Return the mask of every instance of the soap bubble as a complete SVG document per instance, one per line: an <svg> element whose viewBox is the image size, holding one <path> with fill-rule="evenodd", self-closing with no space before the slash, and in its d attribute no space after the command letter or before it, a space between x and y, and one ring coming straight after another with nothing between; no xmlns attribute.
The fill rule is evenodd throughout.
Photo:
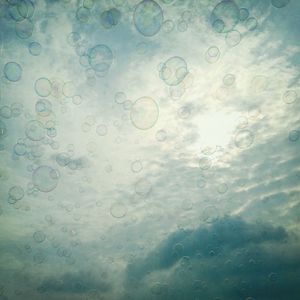
<svg viewBox="0 0 300 300"><path fill-rule="evenodd" d="M287 104L291 104L293 103L297 100L298 96L296 92L297 91L291 90L289 90L285 92L282 97L283 101Z"/></svg>
<svg viewBox="0 0 300 300"><path fill-rule="evenodd" d="M135 184L135 191L137 195L142 196L146 196L150 193L152 188L151 183L147 178L141 178L143 179L139 179Z"/></svg>
<svg viewBox="0 0 300 300"><path fill-rule="evenodd" d="M13 204L14 203L17 201L21 200L24 196L24 191L22 187L20 186L14 186L10 188L8 193L9 197L13 202L14 200ZM10 203L12 203L11 201Z"/></svg>
<svg viewBox="0 0 300 300"><path fill-rule="evenodd" d="M300 135L300 131L298 130L293 130L289 132L289 139L291 142L295 142L299 140Z"/></svg>
<svg viewBox="0 0 300 300"><path fill-rule="evenodd" d="M41 44L37 42L32 42L28 45L28 49L31 55L32 54L33 56L37 56L41 54L42 48Z"/></svg>
<svg viewBox="0 0 300 300"><path fill-rule="evenodd" d="M39 99L36 103L35 105L35 109L38 115L45 117L50 115L52 111L52 106L51 102L46 99Z"/></svg>
<svg viewBox="0 0 300 300"><path fill-rule="evenodd" d="M255 30L258 24L257 20L255 19L257 18L251 17L246 20L246 24L245 25L248 30L251 31Z"/></svg>
<svg viewBox="0 0 300 300"><path fill-rule="evenodd" d="M16 23L15 28L16 34L19 38L23 39L27 39L27 38L31 37L31 36L33 32L34 25L31 20L26 19L21 22Z"/></svg>
<svg viewBox="0 0 300 300"><path fill-rule="evenodd" d="M229 47L233 47L237 46L240 42L242 37L241 36L240 32L236 30L231 30L233 31L228 32L226 35L225 39L226 43Z"/></svg>
<svg viewBox="0 0 300 300"><path fill-rule="evenodd" d="M46 238L46 236L44 232L40 230L35 232L34 231L33 237L34 241L38 243L42 243Z"/></svg>
<svg viewBox="0 0 300 300"><path fill-rule="evenodd" d="M76 16L79 22L83 23L87 23L89 20L91 14L89 9L85 7L79 7L76 12Z"/></svg>
<svg viewBox="0 0 300 300"><path fill-rule="evenodd" d="M60 153L56 155L56 161L60 166L64 167L68 165L71 161L71 159L69 153Z"/></svg>
<svg viewBox="0 0 300 300"><path fill-rule="evenodd" d="M11 118L12 114L11 108L8 106L5 105L1 107L0 110L0 117L7 119Z"/></svg>
<svg viewBox="0 0 300 300"><path fill-rule="evenodd" d="M162 142L166 140L167 138L167 132L164 130L162 129L157 131L155 136L157 141Z"/></svg>
<svg viewBox="0 0 300 300"><path fill-rule="evenodd" d="M116 8L112 8L108 10L103 12L101 15L101 22L104 27L108 29L118 24L120 20L121 16L121 12L117 9Z"/></svg>
<svg viewBox="0 0 300 300"><path fill-rule="evenodd" d="M236 134L235 139L235 143L236 147L237 147L241 149L245 149L251 146L254 140L254 134L249 130L241 130Z"/></svg>
<svg viewBox="0 0 300 300"><path fill-rule="evenodd" d="M34 87L37 94L38 95L42 97L46 97L50 95L51 94L51 90L52 86L51 83L48 78L43 77L41 78L40 78L35 81L35 85Z"/></svg>
<svg viewBox="0 0 300 300"><path fill-rule="evenodd" d="M214 29L215 30L220 33L225 33L230 31L235 27L239 20L240 15L239 13L239 9L235 2L230 0L224 0L222 1L216 5L212 12L211 17L211 23ZM218 26L216 26L216 22L219 22Z"/></svg>
<svg viewBox="0 0 300 300"><path fill-rule="evenodd" d="M226 74L223 79L223 84L226 86L230 86L234 84L235 82L235 76L232 74Z"/></svg>
<svg viewBox="0 0 300 300"><path fill-rule="evenodd" d="M139 160L135 160L137 161L132 162L131 167L132 172L136 173L140 173L138 172L142 171L143 167L141 161Z"/></svg>
<svg viewBox="0 0 300 300"><path fill-rule="evenodd" d="M27 152L27 147L25 143L18 143L14 145L14 152L16 155L21 156L25 155Z"/></svg>
<svg viewBox="0 0 300 300"><path fill-rule="evenodd" d="M123 203L119 202L116 202L111 205L110 210L111 215L116 218L121 218L125 217L126 213L127 213L127 209L125 205Z"/></svg>
<svg viewBox="0 0 300 300"><path fill-rule="evenodd" d="M240 11L240 21L245 21L249 16L249 12L247 8L241 8Z"/></svg>
<svg viewBox="0 0 300 300"><path fill-rule="evenodd" d="M145 0L143 1L142 1L137 5L135 9L133 18L136 29L143 35L148 37L153 36L159 32L163 23L163 12L160 6L155 1L151 0Z"/></svg>
<svg viewBox="0 0 300 300"><path fill-rule="evenodd" d="M45 135L45 129L44 125L40 122L36 120L31 120L33 121L29 121L26 125L25 131L26 135L30 140L35 141L39 141L43 139Z"/></svg>
<svg viewBox="0 0 300 300"><path fill-rule="evenodd" d="M278 8L282 8L288 5L290 1L291 0L271 0L271 3L274 7Z"/></svg>
<svg viewBox="0 0 300 300"><path fill-rule="evenodd" d="M96 129L96 133L100 136L104 136L107 135L108 130L106 125L105 124L102 124L98 125Z"/></svg>
<svg viewBox="0 0 300 300"><path fill-rule="evenodd" d="M219 216L219 213L217 208L213 205L208 205L210 206L205 207L203 211L202 212L202 220L207 223L211 223L217 220Z"/></svg>
<svg viewBox="0 0 300 300"><path fill-rule="evenodd" d="M113 59L113 55L111 50L108 46L101 44L100 44L88 50L89 62L91 67L97 72L104 73L110 69Z"/></svg>
<svg viewBox="0 0 300 300"><path fill-rule="evenodd" d="M34 185L39 191L44 192L49 192L55 189L57 186L59 178L59 174L56 170L51 167L44 165L39 167L33 172L32 179Z"/></svg>
<svg viewBox="0 0 300 300"><path fill-rule="evenodd" d="M22 75L22 68L18 63L14 62L9 62L5 64L4 69L4 74L5 76L9 81L16 82L20 80Z"/></svg>
<svg viewBox="0 0 300 300"><path fill-rule="evenodd" d="M152 128L156 123L158 119L159 113L159 109L157 104L152 98L148 97L142 97L137 100L134 103L131 108L130 114L130 118L133 125L137 128L142 130L146 130Z"/></svg>
<svg viewBox="0 0 300 300"><path fill-rule="evenodd" d="M220 52L219 48L215 46L212 46L206 51L205 56L206 61L210 63L214 63L218 61L220 56Z"/></svg>

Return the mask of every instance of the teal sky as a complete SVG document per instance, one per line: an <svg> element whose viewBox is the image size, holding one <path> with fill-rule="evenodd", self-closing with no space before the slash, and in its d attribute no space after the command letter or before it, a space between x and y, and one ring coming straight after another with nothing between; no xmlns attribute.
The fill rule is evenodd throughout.
<svg viewBox="0 0 300 300"><path fill-rule="evenodd" d="M300 206L300 97L299 79L300 51L300 3L296 0L102 0L40 0L0 0L0 299L60 300L65 299L138 300L142 299L179 300L296 300L300 298L300 249L299 238Z"/></svg>

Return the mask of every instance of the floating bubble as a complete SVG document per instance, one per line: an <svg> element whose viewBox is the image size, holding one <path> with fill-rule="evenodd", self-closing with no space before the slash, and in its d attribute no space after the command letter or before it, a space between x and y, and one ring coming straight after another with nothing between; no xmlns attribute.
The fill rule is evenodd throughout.
<svg viewBox="0 0 300 300"><path fill-rule="evenodd" d="M4 69L4 74L5 76L9 81L16 82L20 80L22 76L22 68L18 63L14 62L9 62L5 64Z"/></svg>
<svg viewBox="0 0 300 300"><path fill-rule="evenodd" d="M39 230L39 231L34 232L33 237L34 241L38 243L42 243L44 240L45 242L46 236L44 232Z"/></svg>
<svg viewBox="0 0 300 300"><path fill-rule="evenodd" d="M257 18L251 17L246 20L246 24L245 25L248 30L251 31L255 30L258 24L257 20L255 19Z"/></svg>
<svg viewBox="0 0 300 300"><path fill-rule="evenodd" d="M291 0L271 0L271 3L274 7L278 8L282 8L288 5L290 1Z"/></svg>
<svg viewBox="0 0 300 300"><path fill-rule="evenodd" d="M21 200L24 196L25 194L23 188L20 186L14 186L10 188L8 194L10 199L14 201L15 202Z"/></svg>
<svg viewBox="0 0 300 300"><path fill-rule="evenodd" d="M77 45L81 38L80 34L77 32L72 32L68 35L67 39L68 43L73 47Z"/></svg>
<svg viewBox="0 0 300 300"><path fill-rule="evenodd" d="M95 0L84 0L83 3L83 7L90 9L92 9L95 3Z"/></svg>
<svg viewBox="0 0 300 300"><path fill-rule="evenodd" d="M121 16L121 12L117 9L116 8L112 8L108 10L103 12L101 15L101 22L104 27L108 29L118 24L120 20Z"/></svg>
<svg viewBox="0 0 300 300"><path fill-rule="evenodd" d="M135 160L137 161L132 162L131 167L132 172L136 173L140 173L138 172L142 171L143 168L142 163L140 160Z"/></svg>
<svg viewBox="0 0 300 300"><path fill-rule="evenodd" d="M106 125L103 124L99 124L101 125L98 125L96 129L96 133L100 136L104 136L107 135L108 130Z"/></svg>
<svg viewBox="0 0 300 300"><path fill-rule="evenodd" d="M32 42L28 45L28 49L31 55L32 54L34 56L39 56L41 54L42 48L41 44L37 42Z"/></svg>
<svg viewBox="0 0 300 300"><path fill-rule="evenodd" d="M233 47L237 46L240 42L242 37L241 36L240 32L236 30L231 30L233 31L228 32L226 35L225 39L226 43L229 47Z"/></svg>
<svg viewBox="0 0 300 300"><path fill-rule="evenodd" d="M60 153L56 155L56 161L60 166L64 167L68 165L71 161L71 159L69 153Z"/></svg>
<svg viewBox="0 0 300 300"><path fill-rule="evenodd" d="M100 44L88 50L89 62L91 67L97 72L104 73L105 75L111 66L113 59L113 55L111 50L108 46L101 44Z"/></svg>
<svg viewBox="0 0 300 300"><path fill-rule="evenodd" d="M38 115L45 117L50 115L52 111L52 106L51 102L46 99L41 99L36 102L35 109Z"/></svg>
<svg viewBox="0 0 300 300"><path fill-rule="evenodd" d="M169 33L174 29L175 25L173 21L171 20L167 20L163 22L162 29L165 33Z"/></svg>
<svg viewBox="0 0 300 300"><path fill-rule="evenodd" d="M240 11L240 21L245 21L249 16L249 12L247 8L241 8Z"/></svg>
<svg viewBox="0 0 300 300"><path fill-rule="evenodd" d="M215 46L212 46L206 51L205 56L206 61L210 63L214 63L218 61L220 57L220 52L219 48Z"/></svg>
<svg viewBox="0 0 300 300"><path fill-rule="evenodd" d="M295 142L299 140L300 135L300 131L298 130L293 130L289 132L289 139L291 142Z"/></svg>
<svg viewBox="0 0 300 300"><path fill-rule="evenodd" d="M51 90L52 86L51 83L48 78L43 77L36 80L35 83L34 87L37 94L38 95L42 97L46 97L50 95L51 94Z"/></svg>
<svg viewBox="0 0 300 300"><path fill-rule="evenodd" d="M18 9L18 5L10 5L9 8L9 14L11 18L17 22L20 22L26 18L24 17L20 14L20 13Z"/></svg>
<svg viewBox="0 0 300 300"><path fill-rule="evenodd" d="M39 191L44 192L49 192L56 188L58 183L59 178L59 174L56 170L51 167L43 165L39 167L33 172L32 179L34 185Z"/></svg>
<svg viewBox="0 0 300 300"><path fill-rule="evenodd" d="M83 23L87 23L89 21L90 17L91 14L89 9L85 7L80 7L77 9L76 16L79 21L79 22Z"/></svg>
<svg viewBox="0 0 300 300"><path fill-rule="evenodd" d="M136 194L137 194L144 197L148 195L151 191L152 188L151 183L148 179L144 178L140 179L135 183L135 190Z"/></svg>
<svg viewBox="0 0 300 300"><path fill-rule="evenodd" d="M27 147L25 143L18 143L14 145L14 152L16 155L21 156L25 155L27 152Z"/></svg>
<svg viewBox="0 0 300 300"><path fill-rule="evenodd" d="M2 106L0 109L0 117L7 119L11 118L12 114L11 108L8 106Z"/></svg>
<svg viewBox="0 0 300 300"><path fill-rule="evenodd" d="M185 32L188 28L188 23L184 20L179 20L177 24L177 30L180 32Z"/></svg>
<svg viewBox="0 0 300 300"><path fill-rule="evenodd" d="M203 178L201 177L197 179L197 186L202 189L203 188L206 186L206 180Z"/></svg>
<svg viewBox="0 0 300 300"><path fill-rule="evenodd" d="M34 24L28 19L26 19L21 22L16 23L15 28L16 34L19 38L23 39L27 39L27 38L31 37L31 36L33 32Z"/></svg>
<svg viewBox="0 0 300 300"><path fill-rule="evenodd" d="M217 220L219 216L219 213L217 208L213 205L208 205L210 206L205 207L202 213L202 220L207 223L211 223Z"/></svg>
<svg viewBox="0 0 300 300"><path fill-rule="evenodd" d="M168 85L173 86L177 85L187 76L188 72L186 61L181 57L177 56L175 56L170 58L165 62L164 62L160 69L159 74L160 78Z"/></svg>
<svg viewBox="0 0 300 300"><path fill-rule="evenodd" d="M242 130L238 132L235 137L235 143L236 147L240 148L241 149L245 149L251 146L254 140L254 134L249 130Z"/></svg>
<svg viewBox="0 0 300 300"><path fill-rule="evenodd" d="M63 95L70 98L75 96L76 94L76 88L73 82L71 81L65 83L64 84L62 88Z"/></svg>
<svg viewBox="0 0 300 300"><path fill-rule="evenodd" d="M116 202L111 205L110 210L111 215L115 218L123 218L127 214L127 210L126 206L122 203L120 202Z"/></svg>
<svg viewBox="0 0 300 300"><path fill-rule="evenodd" d="M162 142L164 142L167 138L167 132L164 130L162 129L157 131L155 136L157 141Z"/></svg>
<svg viewBox="0 0 300 300"><path fill-rule="evenodd" d="M26 136L31 140L35 141L39 141L43 139L45 135L45 129L44 125L40 122L36 120L32 120L27 123L25 130Z"/></svg>
<svg viewBox="0 0 300 300"><path fill-rule="evenodd" d="M115 101L117 104L121 104L125 102L127 100L127 96L126 95L124 92L117 92L114 97Z"/></svg>
<svg viewBox="0 0 300 300"><path fill-rule="evenodd" d="M287 104L291 104L294 103L297 99L298 95L297 95L296 91L292 90L288 90L290 91L286 91L283 95L282 97L283 101Z"/></svg>
<svg viewBox="0 0 300 300"><path fill-rule="evenodd" d="M211 167L212 163L211 159L207 157L203 157L199 159L199 165L200 169L205 170L207 170Z"/></svg>
<svg viewBox="0 0 300 300"><path fill-rule="evenodd" d="M156 123L158 119L159 113L159 109L157 104L152 98L148 97L142 97L137 100L134 103L131 108L130 114L130 118L133 125L137 128L142 130L146 130L152 128Z"/></svg>
<svg viewBox="0 0 300 300"><path fill-rule="evenodd" d="M212 23L214 30L218 29L220 31L216 31L220 33L225 33L230 31L235 27L239 20L240 15L238 6L236 5L234 1L228 0L224 0L222 1L216 5L212 12L211 17L211 25ZM220 20L223 24L223 26L220 26L214 27L214 25L217 20Z"/></svg>
<svg viewBox="0 0 300 300"><path fill-rule="evenodd" d="M148 37L153 36L159 32L162 26L163 22L163 11L159 5L155 1L151 0L144 0L139 3L136 7L134 13L133 18L136 29L143 35Z"/></svg>
<svg viewBox="0 0 300 300"><path fill-rule="evenodd" d="M218 185L217 190L219 194L225 194L227 192L228 188L228 187L226 183L222 183Z"/></svg>
<svg viewBox="0 0 300 300"><path fill-rule="evenodd" d="M235 82L235 75L231 74L226 74L223 79L223 84L226 86L230 86L234 84Z"/></svg>

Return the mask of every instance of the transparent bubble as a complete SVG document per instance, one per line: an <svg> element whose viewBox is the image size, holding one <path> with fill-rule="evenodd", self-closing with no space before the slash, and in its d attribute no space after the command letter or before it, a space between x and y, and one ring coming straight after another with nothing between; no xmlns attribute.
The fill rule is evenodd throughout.
<svg viewBox="0 0 300 300"><path fill-rule="evenodd" d="M144 0L139 3L135 8L133 18L136 29L143 35L148 37L153 36L159 32L162 26L163 22L163 11L159 5L159 4L152 0Z"/></svg>
<svg viewBox="0 0 300 300"><path fill-rule="evenodd" d="M252 144L254 140L254 134L249 130L242 130L238 132L235 137L235 143L236 147L241 148L239 149L244 149L249 148Z"/></svg>
<svg viewBox="0 0 300 300"><path fill-rule="evenodd" d="M46 99L41 99L36 102L35 109L38 115L44 117L49 116L51 114L52 110L52 106L51 102Z"/></svg>
<svg viewBox="0 0 300 300"><path fill-rule="evenodd" d="M42 243L44 240L45 242L46 236L44 232L39 230L39 231L34 232L33 237L34 241L38 243Z"/></svg>
<svg viewBox="0 0 300 300"><path fill-rule="evenodd" d="M7 119L11 118L12 114L11 108L8 106L2 106L0 109L0 117Z"/></svg>
<svg viewBox="0 0 300 300"><path fill-rule="evenodd" d="M77 32L72 32L68 35L67 39L68 43L72 46L73 46L73 47L77 45L81 38L80 34Z"/></svg>
<svg viewBox="0 0 300 300"><path fill-rule="evenodd" d="M245 21L249 16L249 12L247 8L241 8L240 11L240 21Z"/></svg>
<svg viewBox="0 0 300 300"><path fill-rule="evenodd" d="M226 86L230 86L234 84L235 82L235 75L231 74L226 74L223 79L223 84Z"/></svg>
<svg viewBox="0 0 300 300"><path fill-rule="evenodd" d="M21 156L25 155L27 152L27 147L25 143L18 143L14 145L14 152L16 155Z"/></svg>
<svg viewBox="0 0 300 300"><path fill-rule="evenodd" d="M164 130L162 129L157 131L155 136L157 141L162 142L164 142L167 138L167 132Z"/></svg>
<svg viewBox="0 0 300 300"><path fill-rule="evenodd" d="M287 104L291 104L293 103L297 100L298 96L296 92L297 91L291 90L289 90L284 93L282 97L283 101Z"/></svg>
<svg viewBox="0 0 300 300"><path fill-rule="evenodd" d="M101 15L101 22L104 27L108 29L118 24L120 20L121 16L121 12L117 9L116 8L112 8L108 10L103 12Z"/></svg>
<svg viewBox="0 0 300 300"><path fill-rule="evenodd" d="M90 9L92 9L95 3L95 0L84 0L83 3L83 7Z"/></svg>
<svg viewBox="0 0 300 300"><path fill-rule="evenodd" d="M178 109L177 113L178 117L182 119L186 119L190 117L191 113L191 107L190 107L186 105L183 106L182 106Z"/></svg>
<svg viewBox="0 0 300 300"><path fill-rule="evenodd" d="M164 62L160 69L159 74L160 78L168 85L173 86L178 85L186 76L188 74L187 65L185 61L182 57L175 56L170 58L165 62Z"/></svg>
<svg viewBox="0 0 300 300"><path fill-rule="evenodd" d="M218 61L220 57L220 52L219 48L215 46L212 46L206 51L205 56L205 60L210 63L214 63Z"/></svg>
<svg viewBox="0 0 300 300"><path fill-rule="evenodd" d="M56 155L56 161L60 166L64 167L68 165L71 161L71 159L69 153L60 153Z"/></svg>
<svg viewBox="0 0 300 300"><path fill-rule="evenodd" d="M199 165L200 169L205 170L211 169L210 168L212 164L212 162L210 158L207 157L203 157L199 159Z"/></svg>
<svg viewBox="0 0 300 300"><path fill-rule="evenodd" d="M16 82L20 80L22 76L22 68L18 63L14 62L9 62L5 64L4 69L3 71L5 76L9 81Z"/></svg>
<svg viewBox="0 0 300 300"><path fill-rule="evenodd" d="M80 95L76 95L72 97L72 103L76 105L80 105L82 102L82 97Z"/></svg>
<svg viewBox="0 0 300 300"><path fill-rule="evenodd" d="M290 1L291 0L271 0L271 3L274 7L278 8L282 8L288 5Z"/></svg>
<svg viewBox="0 0 300 300"><path fill-rule="evenodd" d="M42 97L46 97L50 95L51 94L51 90L52 86L51 83L48 78L45 78L43 77L36 80L35 83L34 87L37 94L38 95Z"/></svg>
<svg viewBox="0 0 300 300"><path fill-rule="evenodd" d="M141 195L139 196L144 196L144 197L148 195L151 191L152 187L151 182L146 178L141 178L143 179L139 179L135 184L135 190L136 194Z"/></svg>
<svg viewBox="0 0 300 300"><path fill-rule="evenodd" d="M236 30L231 30L233 31L228 32L226 35L225 39L226 43L229 47L233 47L237 46L240 42L242 38L240 32Z"/></svg>
<svg viewBox="0 0 300 300"><path fill-rule="evenodd" d="M126 95L124 92L117 92L114 97L115 101L117 104L121 104L125 102L127 100L127 96Z"/></svg>
<svg viewBox="0 0 300 300"><path fill-rule="evenodd" d="M39 167L33 172L32 179L34 185L39 191L44 192L49 192L55 189L57 186L59 178L59 174L56 170L51 167L47 166L44 165Z"/></svg>
<svg viewBox="0 0 300 300"><path fill-rule="evenodd" d="M167 20L163 22L162 29L165 33L169 33L174 29L175 25L173 21L171 20Z"/></svg>
<svg viewBox="0 0 300 300"><path fill-rule="evenodd" d="M10 5L9 8L9 14L11 18L17 22L20 22L26 18L22 16L19 11L18 6L19 5Z"/></svg>
<svg viewBox="0 0 300 300"><path fill-rule="evenodd" d="M179 20L177 24L177 30L180 32L185 32L188 28L188 23L184 20Z"/></svg>
<svg viewBox="0 0 300 300"><path fill-rule="evenodd" d="M251 17L247 19L245 25L248 30L251 31L255 30L257 27L258 23L256 19L257 18Z"/></svg>
<svg viewBox="0 0 300 300"><path fill-rule="evenodd" d="M32 54L34 56L39 56L41 54L42 48L41 44L37 42L32 42L28 45L28 49L31 55Z"/></svg>
<svg viewBox="0 0 300 300"><path fill-rule="evenodd" d="M228 187L226 183L222 183L218 185L217 190L219 194L225 194L227 192L228 188Z"/></svg>
<svg viewBox="0 0 300 300"><path fill-rule="evenodd" d="M26 19L21 22L17 22L15 26L16 35L20 38L22 39L26 39L32 36L33 31L34 27L34 24L28 19Z"/></svg>
<svg viewBox="0 0 300 300"><path fill-rule="evenodd" d="M14 186L10 188L8 194L10 198L16 202L17 201L21 200L23 198L25 194L23 188L20 186Z"/></svg>
<svg viewBox="0 0 300 300"><path fill-rule="evenodd" d="M33 121L29 121L26 125L25 132L27 137L31 140L35 141L39 141L43 139L45 135L45 129L44 125L40 122L36 120L31 120Z"/></svg>
<svg viewBox="0 0 300 300"><path fill-rule="evenodd" d="M88 50L89 62L91 67L97 72L104 73L108 71L111 66L113 59L113 55L111 50L108 46L101 44L100 44Z"/></svg>
<svg viewBox="0 0 300 300"><path fill-rule="evenodd" d="M211 223L215 221L219 218L219 213L217 208L213 205L208 205L210 206L205 207L201 214L202 220L203 221L207 223Z"/></svg>
<svg viewBox="0 0 300 300"><path fill-rule="evenodd" d="M98 125L96 129L96 133L100 136L104 136L107 135L108 130L106 125L103 124L99 124L101 125Z"/></svg>
<svg viewBox="0 0 300 300"><path fill-rule="evenodd" d="M21 116L21 114L23 110L23 105L21 103L15 102L16 103L12 103L11 108L12 117L18 117L20 114Z"/></svg>
<svg viewBox="0 0 300 300"><path fill-rule="evenodd" d="M289 132L289 139L291 142L295 142L299 140L300 135L300 131L298 130L293 130Z"/></svg>
<svg viewBox="0 0 300 300"><path fill-rule="evenodd" d="M132 162L131 167L132 172L136 173L140 173L138 172L142 171L143 167L142 162L139 160L135 160L137 161Z"/></svg>
<svg viewBox="0 0 300 300"><path fill-rule="evenodd" d="M74 97L76 94L76 88L73 82L71 81L64 83L63 87L62 88L63 95L69 98Z"/></svg>
<svg viewBox="0 0 300 300"><path fill-rule="evenodd" d="M110 210L111 215L115 218L123 218L127 214L127 210L126 206L122 203L120 202L116 202L111 205Z"/></svg>
<svg viewBox="0 0 300 300"><path fill-rule="evenodd" d="M231 31L236 25L238 23L239 19L239 9L235 2L230 0L224 0L222 1L216 5L211 14L211 25L212 23L214 30L218 29L218 31L216 32L225 33ZM223 24L223 26L220 26L214 27L214 25L217 20L220 20Z"/></svg>
<svg viewBox="0 0 300 300"><path fill-rule="evenodd" d="M142 97L135 101L131 108L130 114L130 118L133 125L137 128L142 130L146 130L152 128L156 123L158 119L159 115L159 108L157 104L152 98L148 97Z"/></svg>
<svg viewBox="0 0 300 300"><path fill-rule="evenodd" d="M83 23L87 23L89 21L90 17L91 14L89 9L85 7L79 7L76 12L76 16L79 22Z"/></svg>

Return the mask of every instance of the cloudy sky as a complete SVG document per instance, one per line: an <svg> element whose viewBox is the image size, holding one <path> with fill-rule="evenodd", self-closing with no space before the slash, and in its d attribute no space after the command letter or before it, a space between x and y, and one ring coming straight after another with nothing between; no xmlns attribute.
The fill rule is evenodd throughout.
<svg viewBox="0 0 300 300"><path fill-rule="evenodd" d="M174 300L297 300L300 296L300 197L300 74L300 2L296 0L70 0L0 0L0 299L74 299L133 300L147 299Z"/></svg>

